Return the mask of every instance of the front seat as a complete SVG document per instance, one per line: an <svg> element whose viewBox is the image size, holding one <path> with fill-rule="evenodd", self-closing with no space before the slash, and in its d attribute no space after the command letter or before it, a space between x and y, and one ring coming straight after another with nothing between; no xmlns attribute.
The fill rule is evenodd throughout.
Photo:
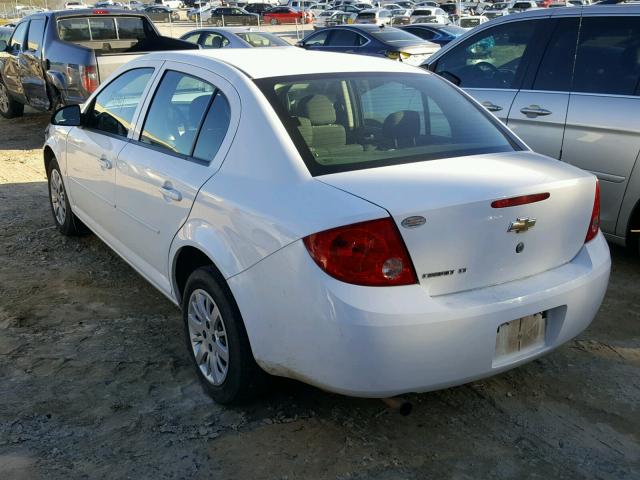
<svg viewBox="0 0 640 480"><path fill-rule="evenodd" d="M317 94L305 97L298 104L299 121L300 125L299 129L309 147L317 156L353 153L363 151L362 145L357 144L346 145L346 131L344 126L336 123L336 109L330 99L324 95Z"/></svg>
<svg viewBox="0 0 640 480"><path fill-rule="evenodd" d="M405 110L393 113L387 116L383 124L383 129L384 147L393 149L402 148L409 148L417 145L417 140L420 134L420 119L418 111Z"/></svg>

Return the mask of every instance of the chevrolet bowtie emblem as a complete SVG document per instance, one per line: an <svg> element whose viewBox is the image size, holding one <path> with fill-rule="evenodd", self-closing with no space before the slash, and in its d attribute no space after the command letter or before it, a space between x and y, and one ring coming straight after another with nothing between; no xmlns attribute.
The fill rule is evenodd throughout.
<svg viewBox="0 0 640 480"><path fill-rule="evenodd" d="M516 234L525 232L529 230L535 226L536 222L535 218L522 217L518 217L515 221L511 222L507 232L515 232Z"/></svg>

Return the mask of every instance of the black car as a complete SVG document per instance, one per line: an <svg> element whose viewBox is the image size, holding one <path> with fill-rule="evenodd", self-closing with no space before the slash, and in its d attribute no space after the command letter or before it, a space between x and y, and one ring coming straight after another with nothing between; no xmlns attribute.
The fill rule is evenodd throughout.
<svg viewBox="0 0 640 480"><path fill-rule="evenodd" d="M144 12L152 21L159 22L168 22L172 21L174 22L180 19L178 12L173 11L171 8L165 6L155 5L144 8Z"/></svg>
<svg viewBox="0 0 640 480"><path fill-rule="evenodd" d="M466 29L453 25L446 25L434 23L426 23L424 24L418 23L397 27L430 42L436 43L442 46L448 43L467 32Z"/></svg>
<svg viewBox="0 0 640 480"><path fill-rule="evenodd" d="M234 7L221 7L213 10L207 23L218 26L242 26L259 25L259 16L256 14L248 12L240 8Z"/></svg>
<svg viewBox="0 0 640 480"><path fill-rule="evenodd" d="M423 40L409 33L394 27L362 24L360 25L343 25L321 29L307 37L297 44L299 47L311 50L329 51L386 57L398 61L402 61L414 65L419 65L430 55L439 49L438 45Z"/></svg>
<svg viewBox="0 0 640 480"><path fill-rule="evenodd" d="M266 3L250 3L245 6L244 10L250 13L255 14L262 16L264 12L271 9L273 5Z"/></svg>

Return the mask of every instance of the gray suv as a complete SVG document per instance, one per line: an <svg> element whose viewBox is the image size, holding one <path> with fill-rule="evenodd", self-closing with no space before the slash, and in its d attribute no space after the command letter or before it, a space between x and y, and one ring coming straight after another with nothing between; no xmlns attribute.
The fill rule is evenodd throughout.
<svg viewBox="0 0 640 480"><path fill-rule="evenodd" d="M610 242L638 247L640 224L640 47L640 6L593 6L588 8L542 9L504 17L484 24L449 44L428 59L423 66L457 83L517 133L533 150L593 172L600 180L602 209L601 214L602 228Z"/></svg>

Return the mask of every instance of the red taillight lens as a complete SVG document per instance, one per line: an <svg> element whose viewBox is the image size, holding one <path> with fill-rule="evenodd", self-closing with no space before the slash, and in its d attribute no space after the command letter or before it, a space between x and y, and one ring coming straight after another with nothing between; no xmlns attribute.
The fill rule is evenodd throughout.
<svg viewBox="0 0 640 480"><path fill-rule="evenodd" d="M80 75L83 88L86 92L90 94L94 92L97 88L99 83L98 76L97 68L94 66L80 66Z"/></svg>
<svg viewBox="0 0 640 480"><path fill-rule="evenodd" d="M339 227L310 235L303 240L310 255L322 270L333 277L347 283L368 286L393 286L414 284L418 282L407 249L391 217Z"/></svg>
<svg viewBox="0 0 640 480"><path fill-rule="evenodd" d="M600 191L599 182L597 179L596 182L595 195L593 208L590 222L588 231L585 239L585 243L590 241L595 238L599 230L600 226Z"/></svg>
<svg viewBox="0 0 640 480"><path fill-rule="evenodd" d="M492 208L504 208L528 204L539 202L547 199L550 197L550 193L546 192L544 193L532 194L508 198L504 199L496 200L491 203Z"/></svg>

